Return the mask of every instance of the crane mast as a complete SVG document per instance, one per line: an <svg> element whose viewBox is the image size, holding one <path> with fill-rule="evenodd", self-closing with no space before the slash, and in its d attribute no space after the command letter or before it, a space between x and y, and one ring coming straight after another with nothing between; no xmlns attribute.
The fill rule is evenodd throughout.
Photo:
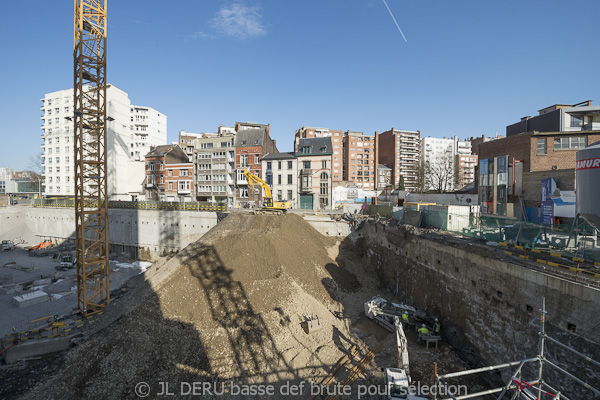
<svg viewBox="0 0 600 400"><path fill-rule="evenodd" d="M109 279L108 246L106 156L106 91L106 49L107 17L106 0L75 0L74 26L74 131L75 192L76 250L78 307L85 315L101 310L110 299L109 290Z"/></svg>

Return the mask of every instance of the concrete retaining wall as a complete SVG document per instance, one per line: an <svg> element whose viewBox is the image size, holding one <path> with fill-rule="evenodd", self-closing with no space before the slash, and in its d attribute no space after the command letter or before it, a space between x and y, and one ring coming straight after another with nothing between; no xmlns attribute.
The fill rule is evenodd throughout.
<svg viewBox="0 0 600 400"><path fill-rule="evenodd" d="M132 250L144 258L152 258L162 254L181 249L200 238L217 223L217 212L136 210L122 209L109 209L109 241L113 251L123 251ZM25 207L13 208L0 210L0 238L12 239L21 236L29 243L38 243L43 236L55 238L59 242L74 238L75 214L73 209L56 209Z"/></svg>

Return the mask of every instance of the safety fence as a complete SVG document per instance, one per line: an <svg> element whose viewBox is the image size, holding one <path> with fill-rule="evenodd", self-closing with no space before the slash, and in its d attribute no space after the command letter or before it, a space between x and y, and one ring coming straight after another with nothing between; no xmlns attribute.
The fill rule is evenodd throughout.
<svg viewBox="0 0 600 400"><path fill-rule="evenodd" d="M139 210L168 210L191 211L227 211L227 205L204 202L165 202L143 201L108 201L108 208L136 209ZM74 199L35 199L32 203L32 207L43 208L74 208L75 204ZM96 207L96 202L91 202L87 204L90 207Z"/></svg>
<svg viewBox="0 0 600 400"><path fill-rule="evenodd" d="M596 267L600 267L600 249L598 241L598 230L583 218L578 221L571 220L567 223L553 226L547 226L519 220L511 218L482 215L471 212L470 207L434 206L422 207L418 210L408 208L400 209L395 207L391 208L387 206L367 206L366 211L371 215L386 218L392 218L406 224L418 227L445 231L459 235L493 242L510 244L522 249L533 249L573 261L596 263Z"/></svg>

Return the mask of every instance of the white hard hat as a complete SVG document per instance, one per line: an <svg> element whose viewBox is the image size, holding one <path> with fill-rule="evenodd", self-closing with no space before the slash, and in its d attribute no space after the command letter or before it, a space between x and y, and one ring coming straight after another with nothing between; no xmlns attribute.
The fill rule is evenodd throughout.
<svg viewBox="0 0 600 400"><path fill-rule="evenodd" d="M422 327L425 327L425 324L422 324Z"/></svg>
<svg viewBox="0 0 600 400"><path fill-rule="evenodd" d="M436 316L435 321L438 322L438 318Z"/></svg>

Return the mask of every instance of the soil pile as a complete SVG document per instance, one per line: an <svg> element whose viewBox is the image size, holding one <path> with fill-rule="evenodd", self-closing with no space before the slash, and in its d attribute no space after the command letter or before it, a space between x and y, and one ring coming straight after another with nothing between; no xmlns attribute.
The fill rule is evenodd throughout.
<svg viewBox="0 0 600 400"><path fill-rule="evenodd" d="M343 354L339 348L349 348L352 343L363 344L351 331L349 319L339 317L345 310L336 300L352 297L362 287L355 275L336 263L339 243L335 239L324 237L297 215L273 216L255 216L236 212L217 225L199 241L187 247L176 257L147 273L146 289L128 313L83 344L66 354L64 364L50 379L27 394L25 398L124 398L137 398L135 387L140 382L148 382L152 398L163 389L159 382L168 382L178 395L181 382L218 381L230 380L236 384L259 383L284 384L288 381L320 380ZM319 317L322 329L306 334L300 325L307 314Z"/></svg>

